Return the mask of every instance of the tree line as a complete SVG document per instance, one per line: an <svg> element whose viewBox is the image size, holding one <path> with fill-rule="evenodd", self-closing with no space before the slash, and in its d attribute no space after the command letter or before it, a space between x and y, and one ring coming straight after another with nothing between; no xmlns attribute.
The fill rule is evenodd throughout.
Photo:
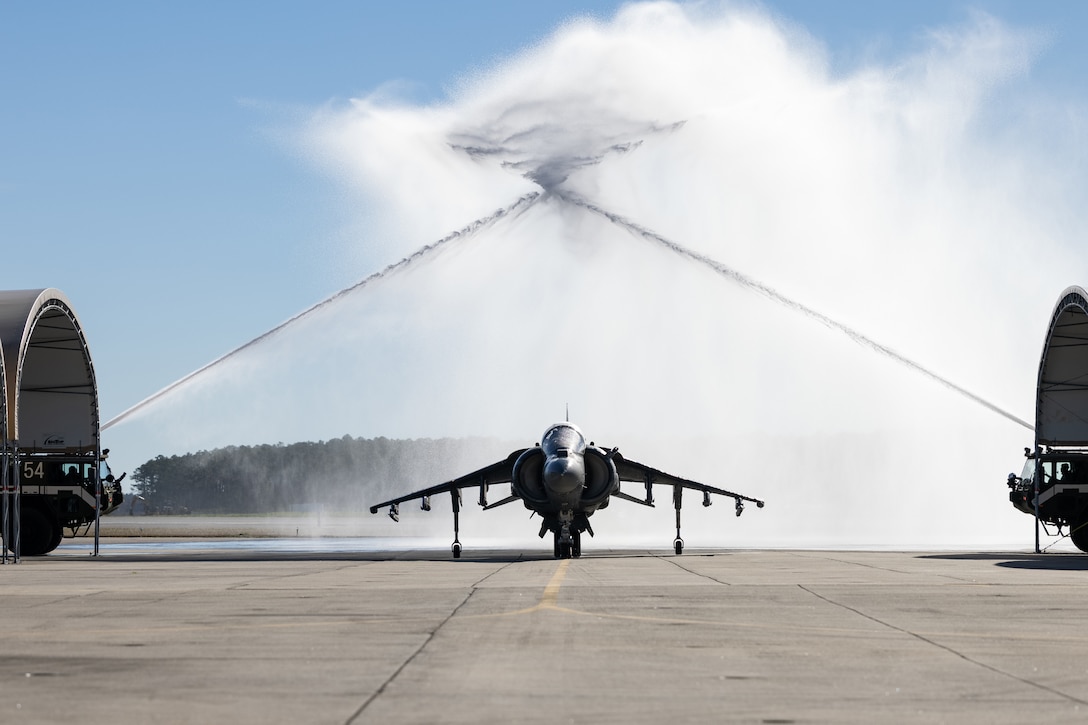
<svg viewBox="0 0 1088 725"><path fill-rule="evenodd" d="M316 507L339 511L362 511L382 499L436 484L483 466L507 455L512 448L492 439L423 439L353 438L347 435L329 441L233 446L166 457L160 455L142 464L130 475L137 502L136 513L236 514L280 512Z"/></svg>

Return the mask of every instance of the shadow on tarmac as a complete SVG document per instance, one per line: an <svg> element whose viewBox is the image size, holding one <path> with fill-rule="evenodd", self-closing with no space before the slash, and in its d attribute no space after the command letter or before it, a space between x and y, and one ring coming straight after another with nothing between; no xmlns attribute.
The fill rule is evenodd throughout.
<svg viewBox="0 0 1088 725"><path fill-rule="evenodd" d="M1035 554L1015 554L992 552L975 553L934 554L917 557L924 559L986 561L994 561L996 566L1015 569L1048 570L1057 571L1088 571L1088 555L1069 553Z"/></svg>
<svg viewBox="0 0 1088 725"><path fill-rule="evenodd" d="M144 563L151 561L169 563L204 562L274 562L278 563L316 561L366 562L415 561L482 563L509 563L521 561L552 560L552 555L528 555L518 552L511 552L507 555L477 556L465 556L455 561L448 552L418 551L383 552L328 552L216 551L212 552L151 552L136 554L118 554L105 552L96 559L103 562ZM88 559L95 558L88 555Z"/></svg>
<svg viewBox="0 0 1088 725"><path fill-rule="evenodd" d="M337 561L351 562L412 561L501 564L532 561L556 561L550 550L498 549L492 548L466 549L460 559L454 559L448 549L364 549L348 546L342 549L321 547L315 548L282 548L282 543L275 540L250 540L243 542L186 542L103 545L97 561L127 563L155 561L172 563L195 562L274 562ZM628 558L674 556L672 551L602 549L583 553L583 558ZM91 559L89 546L61 547L56 554L41 558L70 560L76 557ZM687 557L727 555L730 551L692 550Z"/></svg>

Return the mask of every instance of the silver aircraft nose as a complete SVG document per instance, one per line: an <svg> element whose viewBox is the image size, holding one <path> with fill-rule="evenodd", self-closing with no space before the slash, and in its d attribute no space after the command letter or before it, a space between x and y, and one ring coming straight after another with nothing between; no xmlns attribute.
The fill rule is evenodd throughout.
<svg viewBox="0 0 1088 725"><path fill-rule="evenodd" d="M549 458L544 465L543 476L546 488L559 494L566 494L582 488L585 482L585 467L581 456L570 454L566 451L560 451L558 455Z"/></svg>

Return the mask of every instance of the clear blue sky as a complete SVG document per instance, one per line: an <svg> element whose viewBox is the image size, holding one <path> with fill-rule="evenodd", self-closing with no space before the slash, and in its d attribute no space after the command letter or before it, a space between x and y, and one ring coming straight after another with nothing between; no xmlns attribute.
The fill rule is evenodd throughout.
<svg viewBox="0 0 1088 725"><path fill-rule="evenodd" d="M228 2L73 2L0 0L0 241L4 250L0 289L58 287L70 296L87 331L99 379L104 420L392 260L357 258L359 267L345 266L341 246L352 208L341 186L306 162L284 138L299 121L324 104L340 104L392 82L403 83L401 93L418 102L440 102L457 80L544 38L570 15L610 17L621 3L560 0L545 2L339 2L240 1ZM826 46L833 68L845 71L872 58L893 57L916 45L927 30L961 22L977 7L1015 26L1048 32L1049 42L1028 80L1084 101L1088 4L1077 2L895 2L779 0L763 6L799 24Z"/></svg>

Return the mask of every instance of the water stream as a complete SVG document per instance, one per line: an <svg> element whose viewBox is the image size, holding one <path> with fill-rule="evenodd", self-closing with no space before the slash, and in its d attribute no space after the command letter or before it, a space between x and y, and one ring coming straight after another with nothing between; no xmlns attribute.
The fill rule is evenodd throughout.
<svg viewBox="0 0 1088 725"><path fill-rule="evenodd" d="M999 113L1016 102L1016 83L1035 45L991 18L948 30L914 55L833 75L818 41L755 11L653 3L628 5L612 20L571 22L535 46L470 77L442 104L421 107L377 95L318 112L298 137L316 163L341 176L372 225L349 257L364 265L356 282L107 421L113 449L135 458L231 444L320 439L343 435L403 437L482 435L526 445L570 405L571 417L599 442L669 471L767 499L767 509L726 521L721 506L691 514L692 531L711 544L926 546L1030 544L1029 525L1006 502L1002 483L1029 434L1039 347L1054 295L1088 273L1073 234L1083 215L1071 190L1045 181L1059 160L1027 142L1032 130ZM628 511L617 504L601 514L598 532L620 539L669 528L668 511ZM535 527L502 511L466 514L464 527L517 536ZM434 461L435 482L495 455L480 449L459 461Z"/></svg>

